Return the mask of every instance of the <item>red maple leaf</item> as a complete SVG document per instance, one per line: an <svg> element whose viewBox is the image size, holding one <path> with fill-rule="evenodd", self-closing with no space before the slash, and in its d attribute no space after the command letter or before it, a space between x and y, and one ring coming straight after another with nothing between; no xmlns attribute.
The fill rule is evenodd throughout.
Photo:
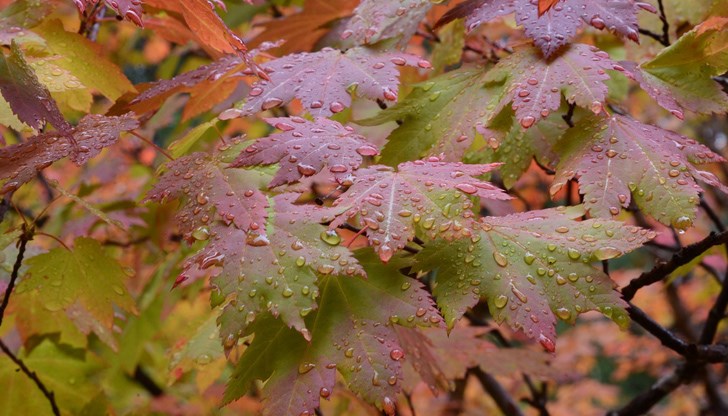
<svg viewBox="0 0 728 416"><path fill-rule="evenodd" d="M517 23L523 26L526 33L544 53L548 57L565 45L575 36L578 29L585 23L599 29L607 28L618 35L639 43L637 19L637 11L641 8L652 12L656 10L649 4L632 0L583 0L539 1L538 6L531 0L466 0L449 11L438 21L437 26L441 26L457 18L465 18L468 30L472 30L480 24L501 16L515 13Z"/></svg>
<svg viewBox="0 0 728 416"><path fill-rule="evenodd" d="M413 239L418 228L433 236L442 233L457 237L462 231L462 219L472 215L472 202L466 197L472 195L484 198L505 200L511 198L497 187L475 178L494 169L498 164L481 165L441 162L436 156L428 159L400 164L396 172L390 167L378 165L356 170L354 184L334 202L334 207L340 207L345 215L340 215L331 223L331 227L336 227L344 223L348 218L358 216L358 222L367 229L368 240L385 263L409 241Z"/></svg>
<svg viewBox="0 0 728 416"><path fill-rule="evenodd" d="M46 168L54 162L68 156L77 165L83 165L91 158L99 154L103 148L114 144L118 140L120 133L137 128L139 124L132 112L123 116L115 117L96 115L88 115L81 119L77 126L67 131L44 133L33 137L22 143L6 147L0 149L0 179L7 179L0 191L0 195L12 191L35 177L37 172Z"/></svg>
<svg viewBox="0 0 728 416"><path fill-rule="evenodd" d="M293 54L282 57L261 65L268 74L270 80L261 80L252 86L247 101L241 110L237 111L237 115L249 115L261 111L284 105L296 98L301 100L306 110L314 116L328 116L342 111L351 104L351 97L347 89L356 86L356 95L375 100L396 101L398 90L398 74L397 67L406 65L430 68L430 63L413 55L402 53L378 53L362 48L354 48L344 52L329 48L325 48L318 52Z"/></svg>
<svg viewBox="0 0 728 416"><path fill-rule="evenodd" d="M267 122L282 132L260 139L242 151L240 155L230 166L235 167L279 163L280 167L269 186L273 187L296 181L303 177L315 175L327 165L330 174L341 182L362 164L363 156L376 156L379 150L362 136L354 133L352 128L343 126L337 122L323 118L318 118L312 122L299 117L290 118L268 118Z"/></svg>

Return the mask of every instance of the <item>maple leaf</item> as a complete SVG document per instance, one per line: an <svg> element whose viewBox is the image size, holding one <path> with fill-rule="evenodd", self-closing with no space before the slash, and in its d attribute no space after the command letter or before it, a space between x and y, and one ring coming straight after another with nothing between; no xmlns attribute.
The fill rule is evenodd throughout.
<svg viewBox="0 0 728 416"><path fill-rule="evenodd" d="M10 54L7 58L4 53L0 53L0 91L14 113L18 119L38 131L47 121L58 130L63 131L70 130L71 126L64 118L47 88L40 82L32 69L23 56L18 45L13 41Z"/></svg>
<svg viewBox="0 0 728 416"><path fill-rule="evenodd" d="M306 51L313 49L318 41L329 32L328 26L337 19L349 16L358 2L357 0L346 0L334 2L326 0L306 0L300 12L265 22L259 25L265 29L248 43L251 47L255 47L265 42L273 42L284 38L285 42L276 48L284 54Z"/></svg>
<svg viewBox="0 0 728 416"><path fill-rule="evenodd" d="M118 140L120 133L136 129L139 124L131 112L121 117L94 115L87 115L81 119L77 126L67 131L44 133L30 138L25 142L0 149L0 180L7 179L0 190L0 194L11 192L35 177L37 172L43 170L54 162L68 156L77 165L83 165L91 158L99 154L103 148L114 144Z"/></svg>
<svg viewBox="0 0 728 416"><path fill-rule="evenodd" d="M111 8L119 15L132 22L140 27L144 27L141 16L143 12L142 9L142 0L104 0L106 4ZM73 0L79 10L84 13L87 7L91 6L92 7L98 4L100 0Z"/></svg>
<svg viewBox="0 0 728 416"><path fill-rule="evenodd" d="M211 63L166 80L162 80L142 86L136 85L140 89L144 88L142 92L124 107L139 114L156 110L171 96L178 93L190 93L190 99L185 106L182 116L184 121L209 110L228 97L239 84L241 79L248 75L244 70L248 65L237 55L227 55Z"/></svg>
<svg viewBox="0 0 728 416"><path fill-rule="evenodd" d="M474 178L492 170L499 165L470 165L459 163L442 162L437 158L432 158L399 164L396 172L390 167L379 165L357 170L353 185L332 204L342 213L330 224L332 228L343 224L350 218L359 215L358 222L366 228L369 241L382 260L386 262L409 241L413 239L418 227L432 237L447 230L457 236L462 230L462 219L472 216L470 196L502 200L511 199L503 191L488 183Z"/></svg>
<svg viewBox="0 0 728 416"><path fill-rule="evenodd" d="M369 277L365 279L335 276L327 276L320 282L321 294L319 310L305 318L312 331L310 343L278 321L266 317L250 327L246 335L255 333L255 338L243 354L234 371L225 393L225 403L235 400L249 390L255 380L266 380L263 390L264 411L266 415L297 416L303 414L312 414L322 398L328 399L334 390L336 371L340 373L349 389L389 414L394 414L394 399L401 389L402 375L402 361L406 358L394 332L394 325L415 326L440 326L441 319L429 296L420 283L399 273L396 262L384 266L368 249L357 255Z"/></svg>
<svg viewBox="0 0 728 416"><path fill-rule="evenodd" d="M350 39L360 44L374 44L384 39L397 38L397 45L401 47L406 46L412 36L417 30L418 26L432 6L431 0L402 0L398 1L362 0L357 7L341 33L342 39Z"/></svg>
<svg viewBox="0 0 728 416"><path fill-rule="evenodd" d="M523 128L528 128L560 107L562 92L568 102L590 109L597 114L602 112L608 89L604 82L610 76L604 71L614 69L615 64L606 53L592 46L581 44L574 44L549 60L544 60L534 48L523 48L500 61L487 75L486 82L505 82L500 101L494 113L495 115L507 104L511 102L517 118Z"/></svg>
<svg viewBox="0 0 728 416"><path fill-rule="evenodd" d="M358 124L370 126L396 120L401 125L390 134L384 147L379 163L393 166L406 161L430 155L444 154L446 161L459 161L475 138L477 126L484 123L492 113L487 108L494 108L494 100L497 96L492 89L484 88L486 72L481 67L456 70L416 85L411 93L402 101L371 118L357 121Z"/></svg>
<svg viewBox="0 0 728 416"><path fill-rule="evenodd" d="M31 28L35 26L49 15L55 10L56 6L54 2L35 0L17 0L9 2L7 1L1 4L4 8L0 11L0 33L11 30L14 31L20 28ZM10 45L10 42L5 43Z"/></svg>
<svg viewBox="0 0 728 416"><path fill-rule="evenodd" d="M535 351L523 348L499 348L494 344L482 338L491 328L467 326L454 328L450 333L442 328L417 328L395 327L400 344L406 356L415 358L404 361L404 389L409 392L414 390L416 381L423 380L435 394L437 390L452 391L450 380L462 379L470 368L479 367L493 375L509 376L519 372L544 379L552 378L554 370L550 365L550 356L542 351Z"/></svg>
<svg viewBox="0 0 728 416"><path fill-rule="evenodd" d="M685 34L676 42L663 50L654 58L638 66L632 62L619 62L626 69L625 73L632 76L648 94L655 99L657 103L682 120L684 109L703 114L728 112L728 94L711 78L724 74L728 69L728 29L728 18L713 17Z"/></svg>
<svg viewBox="0 0 728 416"><path fill-rule="evenodd" d="M183 272L178 281L185 280L188 274L214 266L220 266L219 274L213 279L216 299L226 299L232 296L234 300L227 304L219 321L221 325L221 336L227 348L233 346L248 324L253 322L259 314L268 310L308 338L309 332L304 323L304 317L316 308L316 299L318 292L316 281L318 275L336 274L343 276L363 275L363 271L346 247L340 246L341 238L333 231L329 231L318 223L330 220L332 216L327 209L295 206L293 202L299 194L281 194L270 200L270 212L265 235L263 229L246 231L217 222L211 225L209 231L209 245L184 262Z"/></svg>
<svg viewBox="0 0 728 416"><path fill-rule="evenodd" d="M77 238L73 250L58 248L31 258L26 261L28 266L27 275L18 286L18 293L30 291L36 292L45 308L53 312L64 310L79 329L87 334L92 331L113 348L116 346L112 330L114 322L114 306L128 312L135 312L134 301L124 288L124 282L127 277L119 263L108 255L97 241L89 238Z"/></svg>
<svg viewBox="0 0 728 416"><path fill-rule="evenodd" d="M147 195L144 201L153 201L160 202L170 198L183 200L176 216L180 229L188 239L195 238L196 233L206 237L205 227L215 221L216 216L227 223L232 223L243 231L264 229L266 219L267 198L254 186L255 181L249 180L252 173L242 170L229 170L219 155L215 157L205 153L197 152L170 162L166 165L167 169Z"/></svg>
<svg viewBox="0 0 728 416"><path fill-rule="evenodd" d="M102 386L98 383L69 382L69 380L80 381L101 370L102 363L90 353L72 351L46 338L41 340L33 349L24 349L18 356L29 370L34 372L48 390L53 392L63 414L83 414L83 409L92 397L101 392ZM47 398L32 379L18 369L17 365L9 360L1 360L0 365L0 382L4 387L0 392L0 398L8 414L27 414L40 415L51 414Z"/></svg>
<svg viewBox="0 0 728 416"><path fill-rule="evenodd" d="M642 9L655 13L654 7L646 3L630 0L542 0L536 5L530 0L466 0L453 8L440 19L436 26L441 26L455 19L465 18L469 32L482 23L508 14L515 13L517 23L523 26L526 35L533 39L536 46L540 48L545 56L549 57L566 44L575 36L578 29L585 23L599 29L607 28L618 35L639 43L637 16L637 10Z"/></svg>
<svg viewBox="0 0 728 416"><path fill-rule="evenodd" d="M245 148L230 167L236 167L280 163L280 168L268 187L275 187L282 184L294 182L305 176L311 176L323 170L326 165L330 174L340 181L351 175L353 170L359 167L363 160L362 156L376 156L379 150L362 136L355 133L352 128L343 126L337 122L319 117L312 122L299 117L288 118L267 118L266 122L282 131L259 140Z"/></svg>
<svg viewBox="0 0 728 416"><path fill-rule="evenodd" d="M593 216L607 217L619 214L621 207L628 207L631 199L644 211L662 223L681 229L690 227L695 217L701 188L695 183L695 177L704 178L695 165L703 163L724 161L724 159L696 141L667 130L644 124L625 116L615 115L608 117L584 117L573 129L569 129L555 150L561 157L551 191L552 196L570 179L578 178L585 206Z"/></svg>
<svg viewBox="0 0 728 416"><path fill-rule="evenodd" d="M118 66L109 60L101 46L76 33L67 32L59 20L49 20L32 30L42 36L45 41L45 51L52 56L52 64L71 73L86 87L99 92L113 102L127 92L135 92L134 88Z"/></svg>
<svg viewBox="0 0 728 416"><path fill-rule="evenodd" d="M260 80L252 86L247 101L239 112L240 115L248 115L286 104L296 98L301 100L306 110L314 116L328 116L342 111L351 104L351 98L347 90L355 85L357 95L375 100L396 101L398 89L398 74L397 67L406 65L428 68L430 63L413 55L401 53L379 53L362 48L352 48L345 52L329 48L325 48L318 52L293 54L276 59L260 66L267 72L270 80Z"/></svg>
<svg viewBox="0 0 728 416"><path fill-rule="evenodd" d="M573 221L583 215L583 210L576 208L567 209L557 208L498 217L486 217L472 224L472 237L453 241L438 240L426 246L416 257L416 268L423 271L432 270L436 272L433 293L449 327L482 298L486 299L491 313L498 323L506 322L512 327L538 339L547 350L554 351L556 317L573 324L578 314L593 310L599 310L622 327L626 327L628 320L625 303L606 274L591 265L593 261L614 258L637 248L655 236L654 232L608 220L594 219L583 221Z"/></svg>
<svg viewBox="0 0 728 416"><path fill-rule="evenodd" d="M514 116L513 111L509 110L500 113L490 124L488 129L481 125L476 127L485 140L485 145L480 149L467 156L468 162L487 163L499 162L504 164L498 169L504 185L508 189L513 187L521 176L529 167L534 158L543 166L555 168L558 157L552 149L568 127L560 115L553 113L538 123L533 128L523 129Z"/></svg>
<svg viewBox="0 0 728 416"><path fill-rule="evenodd" d="M538 3L538 16L540 17L553 7L554 5L560 1L561 0L539 0Z"/></svg>
<svg viewBox="0 0 728 416"><path fill-rule="evenodd" d="M220 0L194 0L178 1L156 0L144 0L144 4L163 10L181 15L187 25L194 34L201 46L211 49L218 53L230 54L247 51L247 47L237 35L231 30L214 10L215 5L225 9L225 4Z"/></svg>

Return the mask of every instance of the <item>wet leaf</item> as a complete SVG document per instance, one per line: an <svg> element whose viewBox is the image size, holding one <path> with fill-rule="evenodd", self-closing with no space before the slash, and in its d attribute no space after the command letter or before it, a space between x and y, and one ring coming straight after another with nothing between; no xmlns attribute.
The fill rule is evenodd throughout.
<svg viewBox="0 0 728 416"><path fill-rule="evenodd" d="M266 415L296 416L307 413L312 414L322 398L328 399L334 391L336 371L340 373L348 388L368 402L386 410L393 410L395 397L401 391L402 375L402 362L406 359L393 325L416 326L440 326L441 319L427 293L419 282L398 273L396 262L385 266L369 251L357 255L368 274L368 279L334 275L323 278L320 283L321 293L319 310L309 315L306 320L312 336L310 344L277 320L266 317L250 327L246 334L254 333L256 337L240 359L230 380L225 395L225 402L235 400L249 390L255 380L266 380L263 395Z"/></svg>
<svg viewBox="0 0 728 416"><path fill-rule="evenodd" d="M155 201L160 202L167 199L181 199L182 203L176 217L179 227L188 239L194 239L197 232L206 235L205 229L218 220L233 224L242 231L257 230L264 234L268 203L266 198L251 182L247 171L230 169L219 157L198 152L180 158L168 163L165 172L147 195L145 201Z"/></svg>
<svg viewBox="0 0 728 416"><path fill-rule="evenodd" d="M505 322L514 329L521 330L531 338L536 338L549 352L555 349L555 326L557 318L573 324L579 314L592 310L599 310L623 328L628 324L626 304L614 288L615 284L598 268L591 266L594 261L613 258L634 250L655 236L654 232L612 221L598 219L574 221L583 214L583 210L573 208L569 210L554 209L515 214L503 217L486 217L471 225L472 236L454 241L436 240L416 256L416 269L435 272L435 283L433 293L449 327L453 327L458 319L481 299L486 299L491 313L498 324Z"/></svg>
<svg viewBox="0 0 728 416"><path fill-rule="evenodd" d="M345 52L329 48L317 52L293 54L282 57L261 65L268 74L270 81L262 80L252 86L247 100L239 114L248 115L287 104L295 98L300 99L306 111L315 116L330 116L343 110L351 105L351 97L347 89L354 87L357 96L368 98L373 100L396 101L398 90L398 74L397 67L406 65L427 68L431 67L429 63L413 55L401 53L378 53L362 48L352 48Z"/></svg>
<svg viewBox="0 0 728 416"><path fill-rule="evenodd" d="M342 213L331 223L331 227L337 227L353 217L357 217L356 223L365 228L370 243L383 261L388 261L396 251L400 250L414 238L418 229L433 238L442 233L455 237L462 233L466 217L473 217L471 196L502 200L511 198L493 185L475 178L494 169L497 165L473 165L443 162L433 157L426 160L402 163L395 172L391 167L377 165L356 171L353 185L333 203Z"/></svg>
<svg viewBox="0 0 728 416"><path fill-rule="evenodd" d="M459 161L475 138L477 126L484 124L492 114L498 90L484 88L486 72L481 68L455 70L417 85L405 99L374 117L356 122L363 125L377 125L392 121L401 122L400 126L391 133L379 159L380 163L393 166L406 161L426 156L443 154L447 161Z"/></svg>
<svg viewBox="0 0 728 416"><path fill-rule="evenodd" d="M578 179L585 206L593 216L606 217L615 216L633 200L639 208L662 223L681 229L689 228L695 218L700 190L694 178L704 178L696 166L703 163L724 161L724 159L696 141L667 130L641 123L626 116L613 115L609 117L586 117L566 133L555 150L561 158L551 191L552 196L571 178Z"/></svg>
<svg viewBox="0 0 728 416"><path fill-rule="evenodd" d="M654 7L646 3L633 1L609 0L581 0L541 1L537 4L531 0L467 0L454 7L444 15L438 23L438 27L457 18L465 18L468 30L472 30L482 23L510 14L515 13L517 23L524 27L525 32L542 51L545 56L549 57L566 44L576 35L577 30L586 23L597 29L608 29L621 37L639 42L637 15L639 9L655 12Z"/></svg>
<svg viewBox="0 0 728 416"><path fill-rule="evenodd" d="M358 2L357 0L342 0L334 2L326 0L305 0L303 8L299 12L265 22L259 25L265 29L248 43L252 47L256 47L263 42L275 42L282 39L286 42L276 49L284 53L307 52L313 49L319 40L329 32L331 24L338 19L349 16Z"/></svg>
<svg viewBox="0 0 728 416"><path fill-rule="evenodd" d="M592 46L580 44L574 44L548 60L544 60L535 48L524 48L500 61L488 74L486 81L491 82L506 82L495 115L510 102L522 127L527 129L560 107L562 93L568 102L588 109L597 114L602 112L608 89L604 82L610 76L604 71L614 69L615 64L606 53Z"/></svg>
<svg viewBox="0 0 728 416"><path fill-rule="evenodd" d="M135 302L126 289L125 282L127 276L118 262L107 254L97 241L89 238L77 238L73 249L57 248L27 260L27 275L18 286L18 293L35 292L40 303L50 312L65 311L77 327L86 334L93 332L114 349L116 344L112 329L114 322L115 307L127 312L135 312Z"/></svg>
<svg viewBox="0 0 728 416"><path fill-rule="evenodd" d="M228 350L250 324L267 311L280 318L287 325L301 332L310 340L310 333L304 322L304 317L317 307L316 301L319 291L316 282L318 275L335 275L345 276L363 275L363 271L346 247L342 246L337 234L327 235L327 229L319 224L329 213L327 209L292 205L298 194L282 194L272 199L268 222L265 227L246 231L217 222L209 226L209 242L206 247L185 261L182 274L177 282L185 280L190 273L219 265L219 272L213 279L213 305L229 300L220 319L222 339Z"/></svg>
<svg viewBox="0 0 728 416"><path fill-rule="evenodd" d="M431 0L402 0L398 1L380 0L362 0L357 7L341 34L342 38L353 40L359 44L374 44L385 39L396 39L399 46L406 46L412 36L418 28L420 23L432 6Z"/></svg>
<svg viewBox="0 0 728 416"><path fill-rule="evenodd" d="M110 117L92 114L84 117L77 126L66 132L56 132L44 133L33 137L22 143L6 147L0 149L0 178L5 180L4 184L0 190L0 195L14 190L35 177L36 173L46 168L55 162L66 157L79 166L84 164L91 158L99 154L103 148L115 144L121 133L132 130L138 127L138 122L131 113L118 117Z"/></svg>
<svg viewBox="0 0 728 416"><path fill-rule="evenodd" d="M229 96L246 75L243 70L248 66L238 55L226 55L221 58L209 64L176 76L172 79L157 81L151 84L145 84L143 91L128 104L127 109L140 114L156 110L171 96L178 93L190 93L190 99L186 105L183 114L183 119L187 120L206 111L211 109Z"/></svg>
<svg viewBox="0 0 728 416"><path fill-rule="evenodd" d="M270 118L265 121L282 131L260 139L244 149L231 165L233 167L261 165L279 163L280 168L268 187L274 187L284 184L294 182L304 177L312 176L328 167L327 173L341 182L344 178L351 177L353 171L361 165L365 156L376 156L379 151L362 136L355 133L352 128L324 118L317 118L314 122L298 117Z"/></svg>
<svg viewBox="0 0 728 416"><path fill-rule="evenodd" d="M619 62L639 83L641 87L663 107L682 120L684 109L703 114L728 112L728 94L712 78L724 74L728 68L728 18L713 17L685 34L676 42L663 50L654 58L638 66L632 62Z"/></svg>
<svg viewBox="0 0 728 416"><path fill-rule="evenodd" d="M39 80L31 66L27 63L18 45L13 42L9 57L0 52L0 91L3 97L8 103L12 111L22 122L35 129L39 130L48 122L59 131L68 131L71 127L61 113L55 101L46 87Z"/></svg>

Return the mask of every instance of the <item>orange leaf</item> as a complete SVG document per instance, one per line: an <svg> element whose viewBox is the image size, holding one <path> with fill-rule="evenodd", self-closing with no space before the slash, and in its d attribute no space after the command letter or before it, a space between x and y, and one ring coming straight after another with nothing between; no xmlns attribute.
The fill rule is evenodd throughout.
<svg viewBox="0 0 728 416"><path fill-rule="evenodd" d="M538 3L538 14L539 18L541 16L549 10L557 3L561 0L539 0Z"/></svg>

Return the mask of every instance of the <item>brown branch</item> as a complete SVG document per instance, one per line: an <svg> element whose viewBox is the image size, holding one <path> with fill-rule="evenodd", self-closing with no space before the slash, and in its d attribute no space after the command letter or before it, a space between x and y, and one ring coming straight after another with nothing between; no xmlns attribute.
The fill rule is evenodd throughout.
<svg viewBox="0 0 728 416"><path fill-rule="evenodd" d="M643 415L651 409L657 403L690 379L695 371L688 365L682 364L670 375L659 380L646 391L633 398L628 404L621 409L608 412L606 416L634 416Z"/></svg>
<svg viewBox="0 0 728 416"><path fill-rule="evenodd" d="M671 45L669 34L669 23L666 17L663 0L658 0L659 15L658 16L662 24L662 34L658 34L647 29L639 28L639 33L647 36L657 41L661 44L666 47Z"/></svg>
<svg viewBox="0 0 728 416"><path fill-rule="evenodd" d="M728 230L720 233L711 233L702 240L693 244L686 246L672 256L670 260L659 264L649 271L642 273L639 277L634 279L626 286L621 291L624 299L631 302L637 291L642 288L660 281L680 267L689 263L696 258L709 249L717 245L728 243Z"/></svg>
<svg viewBox="0 0 728 416"><path fill-rule="evenodd" d="M19 238L18 253L12 270L10 279L6 288L2 302L0 305L0 327L2 324L5 311L8 305L11 293L15 285L24 256L26 247L28 241L32 240L34 234L34 230L32 226L28 226L24 224L22 228L22 233Z"/></svg>
<svg viewBox="0 0 728 416"><path fill-rule="evenodd" d="M34 371L30 370L21 359L18 358L1 339L0 342L0 348L20 369L25 375L33 381L44 396L45 396L49 403L52 411L55 416L60 416L60 411L56 402L54 393L46 387Z"/></svg>
<svg viewBox="0 0 728 416"><path fill-rule="evenodd" d="M499 408L505 415L514 416L523 416L523 414L517 403L495 378L478 367L476 367L468 371L478 379L485 390L494 400Z"/></svg>

